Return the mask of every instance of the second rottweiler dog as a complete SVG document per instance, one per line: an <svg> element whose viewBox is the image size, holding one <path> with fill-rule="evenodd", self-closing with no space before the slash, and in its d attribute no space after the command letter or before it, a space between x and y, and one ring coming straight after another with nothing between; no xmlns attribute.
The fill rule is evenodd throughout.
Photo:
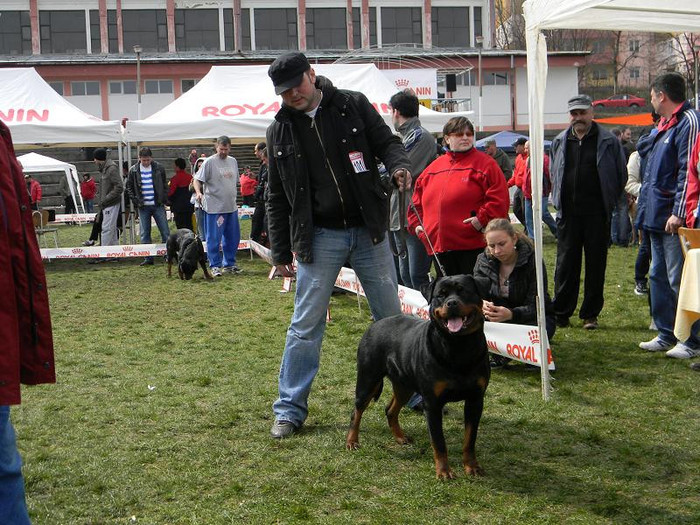
<svg viewBox="0 0 700 525"><path fill-rule="evenodd" d="M414 392L421 394L434 456L437 479L449 479L455 476L449 466L443 428L443 407L448 402L464 400L464 421L463 468L468 475L483 475L483 470L476 459L475 449L478 427L482 413L484 396L490 377L487 346L483 330L482 300L473 277L469 274L442 278L433 282L427 292L430 316L430 321L401 315L383 319L372 324L362 338L357 352L357 376L355 406L346 440L346 447L351 450L359 448L359 428L362 415L372 399L377 400L381 394L384 377L388 376L393 386L393 396L386 410L387 419L395 440L402 445L410 442L398 422L399 412Z"/></svg>
<svg viewBox="0 0 700 525"><path fill-rule="evenodd" d="M201 265L205 278L209 280L213 279L206 266L206 260L205 253L201 239L188 229L183 228L177 230L170 235L166 243L166 258L168 265L167 275L171 278L171 271L173 263L176 262L178 266L178 274L182 280L190 280L197 268L197 264Z"/></svg>

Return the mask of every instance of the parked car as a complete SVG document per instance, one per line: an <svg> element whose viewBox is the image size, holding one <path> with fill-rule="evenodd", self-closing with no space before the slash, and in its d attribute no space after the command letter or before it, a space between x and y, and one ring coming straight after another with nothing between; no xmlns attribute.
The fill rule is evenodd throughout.
<svg viewBox="0 0 700 525"><path fill-rule="evenodd" d="M641 107L646 105L646 99L632 95L622 94L617 94L605 99L601 99L593 101L593 107Z"/></svg>

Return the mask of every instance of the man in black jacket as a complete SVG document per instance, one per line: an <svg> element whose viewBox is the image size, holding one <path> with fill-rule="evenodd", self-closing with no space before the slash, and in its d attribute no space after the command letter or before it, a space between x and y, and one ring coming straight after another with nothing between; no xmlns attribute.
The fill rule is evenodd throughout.
<svg viewBox="0 0 700 525"><path fill-rule="evenodd" d="M282 96L283 104L266 134L269 161L267 210L272 259L283 276L293 276L293 251L297 259L297 283L294 314L288 331L279 380L279 397L274 404L275 421L270 434L275 438L287 437L297 431L308 415L308 397L313 380L318 370L327 309L335 281L342 266L349 260L359 277L375 320L401 313L397 292L397 278L386 234L390 190L381 184L376 160L383 162L398 188L410 188L409 163L399 138L394 135L364 95L357 92L336 89L328 79L316 75L305 56L298 52L290 52L276 59L268 70L277 94Z"/></svg>
<svg viewBox="0 0 700 525"><path fill-rule="evenodd" d="M165 206L168 196L168 188L165 170L158 162L152 160L152 153L149 147L142 147L139 152L139 162L129 170L126 186L126 191L138 212L140 224L140 240L143 245L152 243L151 234L151 219L154 219L161 235L162 243L166 242L169 235L169 228L166 215ZM148 256L139 266L153 265L153 257Z"/></svg>

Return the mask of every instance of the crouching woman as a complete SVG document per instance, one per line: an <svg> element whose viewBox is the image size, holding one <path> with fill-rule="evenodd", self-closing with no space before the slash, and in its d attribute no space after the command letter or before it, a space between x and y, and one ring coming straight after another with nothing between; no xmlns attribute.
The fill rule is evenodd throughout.
<svg viewBox="0 0 700 525"><path fill-rule="evenodd" d="M525 236L516 232L509 220L500 218L489 221L484 232L487 245L483 253L478 256L474 270L474 276L484 299L483 309L486 321L530 325L537 325L537 310L536 299L537 291L535 251L531 241ZM546 269L542 263L544 277L546 328L549 339L553 337L556 327L549 294L547 290Z"/></svg>

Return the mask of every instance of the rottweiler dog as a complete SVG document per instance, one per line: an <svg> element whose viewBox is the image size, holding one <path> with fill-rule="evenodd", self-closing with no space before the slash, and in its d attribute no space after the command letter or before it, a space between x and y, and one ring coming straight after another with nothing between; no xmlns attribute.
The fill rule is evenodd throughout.
<svg viewBox="0 0 700 525"><path fill-rule="evenodd" d="M346 441L347 450L359 448L359 430L362 414L372 400L377 400L382 392L384 377L388 376L393 386L393 396L385 411L394 438L400 445L411 442L399 425L398 417L401 409L415 391L421 394L434 456L437 479L450 479L455 477L449 466L443 428L443 408L446 403L464 400L464 422L463 467L467 475L483 475L483 470L476 459L475 449L478 427L482 413L484 396L490 377L487 346L483 330L482 298L472 275L459 275L437 279L426 291L429 307L430 321L402 315L380 320L371 325L360 341L357 356L357 375L355 404Z"/></svg>
<svg viewBox="0 0 700 525"><path fill-rule="evenodd" d="M175 231L168 238L166 244L166 258L168 265L167 275L171 278L171 271L173 263L176 262L178 266L178 273L181 280L191 280L198 264L201 265L205 278L212 281L213 279L206 266L206 257L201 239L191 230L184 228Z"/></svg>

